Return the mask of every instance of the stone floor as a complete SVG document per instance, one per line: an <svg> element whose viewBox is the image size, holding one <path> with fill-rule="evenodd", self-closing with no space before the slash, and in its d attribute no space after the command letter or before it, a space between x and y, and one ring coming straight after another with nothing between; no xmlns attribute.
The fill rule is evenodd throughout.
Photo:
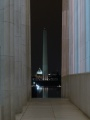
<svg viewBox="0 0 90 120"><path fill-rule="evenodd" d="M85 116L78 108L71 103L70 102L69 100L65 99L32 99L30 103L26 104L28 105L24 107L22 114L20 114L16 116L16 120L90 120L90 119Z"/></svg>

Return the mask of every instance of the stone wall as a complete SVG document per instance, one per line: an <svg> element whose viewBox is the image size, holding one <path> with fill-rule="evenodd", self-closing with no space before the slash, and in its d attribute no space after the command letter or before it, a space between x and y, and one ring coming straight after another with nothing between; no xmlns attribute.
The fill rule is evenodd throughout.
<svg viewBox="0 0 90 120"><path fill-rule="evenodd" d="M72 102L73 103L79 108L88 116L90 117L90 73L84 73L80 74L70 75L62 78L62 97L65 98L69 98Z"/></svg>

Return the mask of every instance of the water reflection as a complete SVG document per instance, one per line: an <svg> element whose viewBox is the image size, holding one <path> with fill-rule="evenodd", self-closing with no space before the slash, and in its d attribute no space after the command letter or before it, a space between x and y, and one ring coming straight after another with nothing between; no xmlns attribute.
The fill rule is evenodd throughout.
<svg viewBox="0 0 90 120"><path fill-rule="evenodd" d="M32 89L32 97L35 98L60 98L61 96L61 87L60 86L56 87L44 87L36 85L37 86L33 86Z"/></svg>
<svg viewBox="0 0 90 120"><path fill-rule="evenodd" d="M44 86L42 90L43 90L43 98L48 98L48 88L44 88Z"/></svg>

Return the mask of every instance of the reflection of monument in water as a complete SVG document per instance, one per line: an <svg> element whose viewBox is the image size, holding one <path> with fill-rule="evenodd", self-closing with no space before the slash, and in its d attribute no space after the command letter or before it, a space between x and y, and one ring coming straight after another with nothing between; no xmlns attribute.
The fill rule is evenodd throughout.
<svg viewBox="0 0 90 120"><path fill-rule="evenodd" d="M42 66L43 74L43 80L48 80L48 65L47 52L47 32L45 28L43 30L43 62ZM43 98L47 98L48 96L48 88L43 88Z"/></svg>
<svg viewBox="0 0 90 120"><path fill-rule="evenodd" d="M48 80L48 66L47 53L47 32L45 28L43 30L43 62L42 66L43 74L43 80Z"/></svg>

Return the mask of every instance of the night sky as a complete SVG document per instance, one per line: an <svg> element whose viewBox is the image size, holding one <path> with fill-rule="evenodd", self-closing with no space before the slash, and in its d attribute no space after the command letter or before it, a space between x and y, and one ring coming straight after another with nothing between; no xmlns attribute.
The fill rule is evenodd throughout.
<svg viewBox="0 0 90 120"><path fill-rule="evenodd" d="M32 63L31 61L32 69L32 74L35 74L39 67L42 69L42 51L43 31L44 26L47 30L48 52L48 69L49 73L59 71L60 74L61 68L61 36L62 22L61 24L62 18L62 5L61 0L31 0L31 53Z"/></svg>

